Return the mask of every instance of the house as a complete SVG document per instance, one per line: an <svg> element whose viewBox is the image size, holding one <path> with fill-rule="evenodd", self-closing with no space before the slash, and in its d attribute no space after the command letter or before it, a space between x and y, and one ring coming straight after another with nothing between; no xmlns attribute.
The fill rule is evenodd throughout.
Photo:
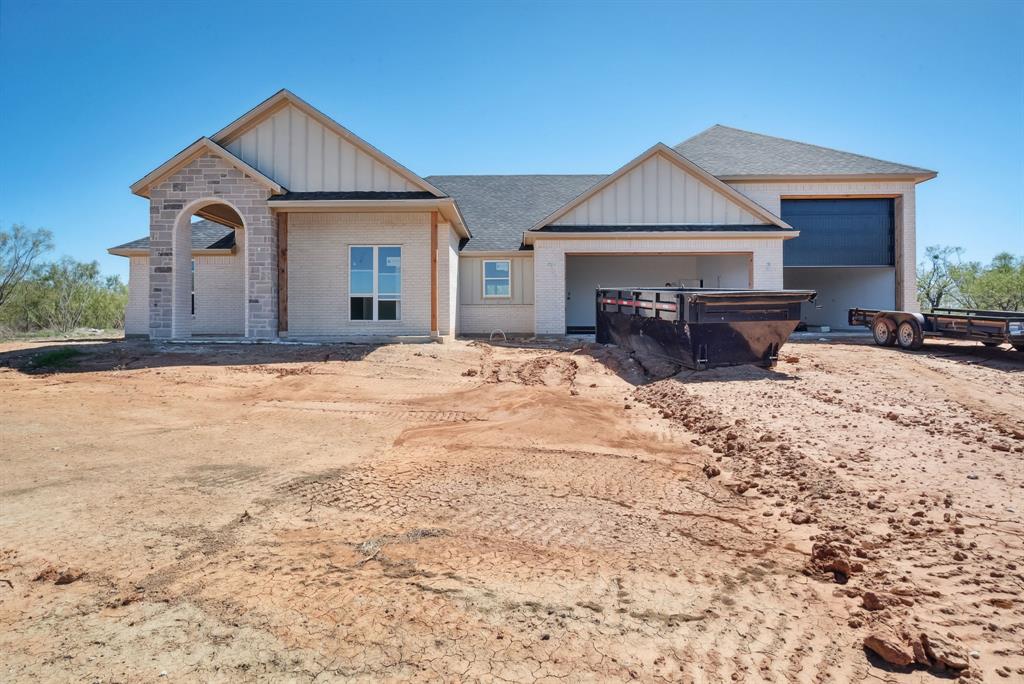
<svg viewBox="0 0 1024 684"><path fill-rule="evenodd" d="M596 286L698 285L728 288L806 288L819 290L818 306L804 311L805 322L844 327L849 306L913 309L915 305L915 185L936 176L934 171L716 125L673 147L657 143L609 175L513 175L419 176L285 89L211 136L202 137L131 186L131 191L151 202L149 236L108 250L131 259L126 333L159 339L209 335L273 338L361 337L418 338L492 332L562 335L594 328Z"/></svg>

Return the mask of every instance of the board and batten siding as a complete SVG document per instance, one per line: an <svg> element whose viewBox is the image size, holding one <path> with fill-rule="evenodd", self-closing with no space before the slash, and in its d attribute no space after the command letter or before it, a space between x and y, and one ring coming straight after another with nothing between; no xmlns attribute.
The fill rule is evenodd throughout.
<svg viewBox="0 0 1024 684"><path fill-rule="evenodd" d="M714 189L682 167L658 153L647 159L562 217L554 221L554 225L621 225L654 224L764 224L764 220L753 215L733 199Z"/></svg>
<svg viewBox="0 0 1024 684"><path fill-rule="evenodd" d="M487 305L512 305L533 304L534 299L533 286L533 257L479 257L463 252L460 258L459 281L460 290L459 296L460 306ZM511 296L507 298L483 297L483 261L506 260L511 261Z"/></svg>
<svg viewBox="0 0 1024 684"><path fill-rule="evenodd" d="M500 330L506 333L532 333L534 325L534 277L532 256L493 257L475 256L470 253L463 252L459 260L459 316L457 329L460 334L488 334L495 330ZM507 298L484 298L483 293L483 261L488 260L503 260L510 260L511 286L511 296Z"/></svg>
<svg viewBox="0 0 1024 684"><path fill-rule="evenodd" d="M382 336L397 335L424 336L430 334L430 216L429 212L407 213L296 213L289 213L288 238L288 337L319 336ZM401 321L350 321L348 247L352 245L397 245L402 247L401 278ZM439 275L439 287L448 287L442 271Z"/></svg>
<svg viewBox="0 0 1024 684"><path fill-rule="evenodd" d="M397 172L294 106L287 105L225 145L226 149L291 191L414 191L423 190Z"/></svg>

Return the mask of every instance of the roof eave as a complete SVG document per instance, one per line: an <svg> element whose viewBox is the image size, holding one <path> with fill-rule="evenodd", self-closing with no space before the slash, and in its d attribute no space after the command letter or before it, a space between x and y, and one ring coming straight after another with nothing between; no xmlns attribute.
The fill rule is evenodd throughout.
<svg viewBox="0 0 1024 684"><path fill-rule="evenodd" d="M938 172L932 171L924 171L920 173L894 174L770 174L727 174L716 176L719 180L730 183L737 182L845 182L886 181L890 182L909 181L917 184L937 177Z"/></svg>
<svg viewBox="0 0 1024 684"><path fill-rule="evenodd" d="M416 212L436 210L440 211L456 230L461 237L468 238L472 236L454 200L449 197L439 197L431 199L336 200L270 200L267 205L274 209L292 212L353 211L364 211L370 209L403 212Z"/></svg>
<svg viewBox="0 0 1024 684"><path fill-rule="evenodd" d="M150 252L148 248L126 248L114 247L106 250L111 255L127 257L149 256ZM194 256L229 256L236 253L236 248L229 248L227 249L193 249L190 253Z"/></svg>
<svg viewBox="0 0 1024 684"><path fill-rule="evenodd" d="M617 239L628 238L651 239L685 239L689 238L714 239L752 238L757 239L779 239L788 240L799 236L800 231L795 229L769 231L659 231L641 232L637 231L623 232L603 232L599 233L583 231L575 232L547 232L532 230L524 232L523 243L529 245L538 239L601 239L612 238Z"/></svg>

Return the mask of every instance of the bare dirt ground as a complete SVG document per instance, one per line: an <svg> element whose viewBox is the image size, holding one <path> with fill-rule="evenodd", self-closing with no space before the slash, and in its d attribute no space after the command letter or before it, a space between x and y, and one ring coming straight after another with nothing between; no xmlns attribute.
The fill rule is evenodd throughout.
<svg viewBox="0 0 1024 684"><path fill-rule="evenodd" d="M285 680L922 682L953 676L990 681L1022 681L1024 669L1024 354L930 343L918 354L851 343L790 343L777 369L733 368L650 381L639 364L608 348L511 347L461 341L445 345L351 346L150 345L142 342L87 343L57 371L32 362L55 343L0 344L0 680L11 681ZM924 664L890 667L863 647L871 633L912 657Z"/></svg>

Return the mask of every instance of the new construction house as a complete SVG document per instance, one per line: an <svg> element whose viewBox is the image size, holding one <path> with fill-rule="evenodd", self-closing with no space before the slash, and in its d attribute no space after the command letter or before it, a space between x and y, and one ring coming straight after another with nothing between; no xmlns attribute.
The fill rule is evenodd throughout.
<svg viewBox="0 0 1024 684"><path fill-rule="evenodd" d="M151 203L148 236L108 250L131 259L126 333L168 340L204 335L256 338L415 338L503 332L554 336L593 331L597 286L691 286L764 289L799 288L818 290L819 299L802 313L806 324L845 327L848 307L915 308L915 186L936 176L935 171L716 125L672 147L658 142L608 175L457 175L421 177L285 89L209 137L202 137L132 185L130 190Z"/></svg>

